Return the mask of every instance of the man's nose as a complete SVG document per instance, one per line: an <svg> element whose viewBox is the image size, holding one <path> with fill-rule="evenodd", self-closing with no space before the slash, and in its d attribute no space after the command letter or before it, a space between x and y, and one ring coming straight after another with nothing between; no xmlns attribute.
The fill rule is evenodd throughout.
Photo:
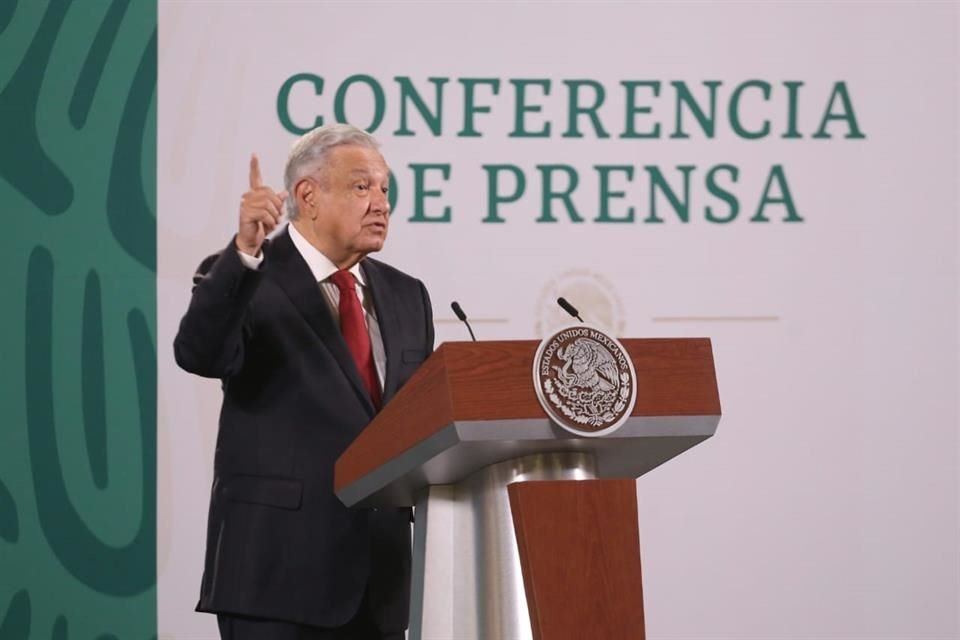
<svg viewBox="0 0 960 640"><path fill-rule="evenodd" d="M371 211L377 212L381 212L385 215L389 215L390 211L390 207L388 195L379 189L374 189L372 198L371 199Z"/></svg>

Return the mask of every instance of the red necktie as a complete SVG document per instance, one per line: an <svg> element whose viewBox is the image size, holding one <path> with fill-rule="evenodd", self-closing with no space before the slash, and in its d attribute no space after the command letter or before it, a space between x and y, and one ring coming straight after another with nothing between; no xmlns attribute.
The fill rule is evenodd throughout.
<svg viewBox="0 0 960 640"><path fill-rule="evenodd" d="M378 376L372 353L371 344L360 301L357 294L354 276L348 271L339 270L329 277L339 290L339 314L341 331L372 401L377 410L381 405L381 394Z"/></svg>

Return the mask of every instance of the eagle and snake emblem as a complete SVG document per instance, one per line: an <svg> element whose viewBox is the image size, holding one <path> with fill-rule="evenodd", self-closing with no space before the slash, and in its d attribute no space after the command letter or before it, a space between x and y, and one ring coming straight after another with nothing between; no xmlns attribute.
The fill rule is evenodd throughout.
<svg viewBox="0 0 960 640"><path fill-rule="evenodd" d="M578 337L566 346L558 347L554 355L561 364L550 365L555 375L544 381L544 390L549 401L568 418L579 425L601 429L613 422L621 415L631 394L630 375L627 371L621 371L613 354L600 342L588 337Z"/></svg>

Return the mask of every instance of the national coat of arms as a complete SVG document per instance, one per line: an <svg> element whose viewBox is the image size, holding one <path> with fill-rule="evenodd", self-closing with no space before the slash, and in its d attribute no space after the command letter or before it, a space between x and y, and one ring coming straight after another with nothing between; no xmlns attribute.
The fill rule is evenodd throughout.
<svg viewBox="0 0 960 640"><path fill-rule="evenodd" d="M580 436L601 436L611 433L621 426L629 416L635 404L637 392L636 374L628 353L618 341L596 328L588 325L574 325L560 330L545 339L539 346L534 362L533 378L539 400L547 414L560 426Z"/></svg>

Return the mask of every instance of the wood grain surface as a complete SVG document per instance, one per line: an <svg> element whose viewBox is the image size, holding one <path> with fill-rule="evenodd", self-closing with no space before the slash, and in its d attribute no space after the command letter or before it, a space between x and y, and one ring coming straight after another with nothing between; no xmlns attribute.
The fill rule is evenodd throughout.
<svg viewBox="0 0 960 640"><path fill-rule="evenodd" d="M609 640L645 640L640 551L635 482L631 480L544 481L514 483L508 486L534 640L579 640L590 638Z"/></svg>
<svg viewBox="0 0 960 640"><path fill-rule="evenodd" d="M532 366L539 341L516 341L451 342L442 344L368 427L364 429L337 462L335 485L338 489L351 483L455 421L542 418L547 417L537 399L533 384ZM638 381L638 399L631 416L683 416L720 415L720 404L710 340L705 338L677 339L627 339L621 340L635 365Z"/></svg>

